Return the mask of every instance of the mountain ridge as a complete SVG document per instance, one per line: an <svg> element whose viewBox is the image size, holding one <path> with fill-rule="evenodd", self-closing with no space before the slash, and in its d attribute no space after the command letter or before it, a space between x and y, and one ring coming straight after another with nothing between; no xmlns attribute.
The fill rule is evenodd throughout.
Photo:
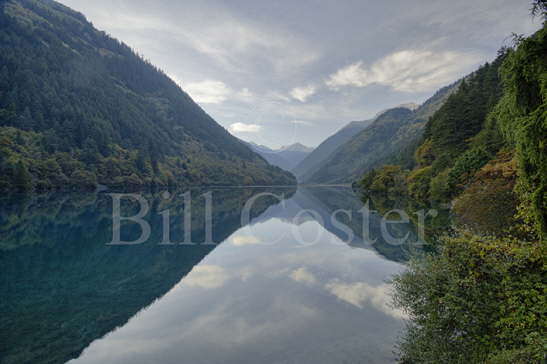
<svg viewBox="0 0 547 364"><path fill-rule="evenodd" d="M245 142L253 151L254 151L260 155L273 166L276 166L286 171L292 171L296 166L302 160L313 151L313 148L309 147L297 142L293 144L281 147L277 149L273 149L266 146L257 144L253 142Z"/></svg>
<svg viewBox="0 0 547 364"><path fill-rule="evenodd" d="M350 122L326 139L295 167L293 171L299 182L306 180L308 176L316 171L320 167L321 163L325 160L342 145L347 142L356 134L372 123L372 120L366 120L362 121L354 121Z"/></svg>
<svg viewBox="0 0 547 364"><path fill-rule="evenodd" d="M0 190L91 188L98 183L114 188L162 186L295 184L293 175L269 164L215 121L163 72L136 54L130 47L94 28L82 14L51 0L11 0L0 3L0 87L3 96L0 101Z"/></svg>
<svg viewBox="0 0 547 364"><path fill-rule="evenodd" d="M429 117L444 104L450 94L454 92L459 85L459 81L440 89L421 105L413 110L403 105L387 110L382 113L363 129L354 134L349 140L341 145L324 160L318 167L304 175L296 173L299 183L320 183L324 184L337 183L352 183L360 178L364 173L373 168L380 165L406 147L416 142L421 135Z"/></svg>

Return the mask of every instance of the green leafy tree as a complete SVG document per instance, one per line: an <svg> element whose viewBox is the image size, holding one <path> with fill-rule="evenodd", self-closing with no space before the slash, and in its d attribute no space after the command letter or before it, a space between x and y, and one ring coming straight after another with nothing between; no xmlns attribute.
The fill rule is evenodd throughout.
<svg viewBox="0 0 547 364"><path fill-rule="evenodd" d="M546 285L544 279L545 253L540 245L521 242L508 238L501 239L480 237L467 234L456 238L446 239L440 253L412 263L408 271L400 275L394 280L396 305L405 310L411 320L406 334L399 343L400 361L404 363L455 363L526 364L541 363L545 354L547 319Z"/></svg>
<svg viewBox="0 0 547 364"><path fill-rule="evenodd" d="M547 239L547 76L547 27L545 26L531 37L518 41L516 49L512 50L503 65L502 74L504 81L504 95L495 110L495 114L507 139L516 149L519 165L520 176L518 189L524 206L537 225L543 237Z"/></svg>

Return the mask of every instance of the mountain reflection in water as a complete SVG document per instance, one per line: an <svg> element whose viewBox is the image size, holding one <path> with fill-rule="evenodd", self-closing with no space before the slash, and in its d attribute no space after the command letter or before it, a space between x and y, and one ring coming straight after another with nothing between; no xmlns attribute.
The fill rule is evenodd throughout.
<svg viewBox="0 0 547 364"><path fill-rule="evenodd" d="M183 241L184 200L180 195L144 194L151 208L145 219L150 223L152 234L146 243L133 246L109 246L112 236L112 198L104 194L41 195L3 199L0 209L0 253L1 275L0 362L5 363L63 363L72 359L74 363L157 363L352 362L382 363L392 361L393 344L402 324L402 313L390 307L388 278L401 270L409 254L409 245L394 246L383 241L379 232L380 215L370 214L371 237L378 240L373 244L362 236L362 203L349 188L261 189L213 189L213 245L158 245L162 240L162 211L170 209L172 241ZM192 191L192 242L205 241L205 215L203 191ZM257 199L251 212L251 224L241 227L241 209L251 197L264 192L285 196L284 201L268 196ZM409 236L409 241L417 240L412 224L393 224L393 236ZM331 220L332 213L340 209L351 211L351 218L340 212L336 217L353 232L353 238L347 242L348 232ZM126 238L140 234L140 226L130 223L122 225ZM126 214L133 207L127 201Z"/></svg>

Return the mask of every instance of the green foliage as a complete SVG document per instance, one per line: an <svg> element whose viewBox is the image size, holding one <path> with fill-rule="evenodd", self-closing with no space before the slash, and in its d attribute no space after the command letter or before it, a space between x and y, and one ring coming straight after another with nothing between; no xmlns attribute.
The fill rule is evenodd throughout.
<svg viewBox="0 0 547 364"><path fill-rule="evenodd" d="M386 165L379 169L371 171L364 176L360 183L361 188L370 192L391 193L399 194L405 192L405 181L406 173L402 170L400 166Z"/></svg>
<svg viewBox="0 0 547 364"><path fill-rule="evenodd" d="M519 188L520 197L529 214L533 216L537 225L543 236L547 238L547 56L547 30L545 26L531 37L521 40L516 49L509 52L508 56L501 69L504 82L504 95L494 111L506 138L515 146L518 158L520 175Z"/></svg>
<svg viewBox="0 0 547 364"><path fill-rule="evenodd" d="M454 202L454 212L457 224L462 225L476 233L483 234L502 235L508 233L508 228L520 223L515 216L517 209L518 199L514 192L515 183L517 176L516 164L511 153L500 153L497 158L491 161L475 174L472 182Z"/></svg>
<svg viewBox="0 0 547 364"><path fill-rule="evenodd" d="M359 185L362 189L366 190L370 190L370 189L374 182L377 173L378 172L374 169L371 170L365 174L359 183Z"/></svg>
<svg viewBox="0 0 547 364"><path fill-rule="evenodd" d="M481 148L490 154L493 155L498 151L502 149L506 146L506 143L497 121L495 113L491 112L487 117L482 129L476 136L471 139L470 148Z"/></svg>
<svg viewBox="0 0 547 364"><path fill-rule="evenodd" d="M433 154L432 147L432 139L426 139L417 149L415 153L415 159L417 163L420 168L431 165L435 159L435 155Z"/></svg>
<svg viewBox="0 0 547 364"><path fill-rule="evenodd" d="M438 174L431 179L430 186L430 196L431 200L436 201L445 201L449 199L452 193L452 187L449 181L449 177L451 170L447 168L446 170Z"/></svg>
<svg viewBox="0 0 547 364"><path fill-rule="evenodd" d="M486 64L469 76L465 78L457 92L451 95L446 102L434 115L427 125L425 137L431 141L433 153L437 158L443 154L447 154L455 158L467 149L472 138L481 131L489 114L501 96L502 89L499 74L499 68L506 54L502 53L492 64Z"/></svg>
<svg viewBox="0 0 547 364"><path fill-rule="evenodd" d="M81 15L53 1L13 0L0 4L0 135L10 142L0 145L3 156L0 160L0 189L14 189L12 170L19 160L28 168L34 187L40 189L61 188L78 185L85 171L95 176L85 175L86 187L91 180L110 186L122 186L126 182L133 186L167 186L170 182L181 185L295 184L295 180L290 174L270 165L220 126L171 80L162 72L138 56L127 46L97 30Z"/></svg>
<svg viewBox="0 0 547 364"><path fill-rule="evenodd" d="M408 192L409 196L416 200L420 202L427 202L430 198L430 188L431 180L433 176L433 170L431 166L426 167L412 171L409 175L407 179Z"/></svg>
<svg viewBox="0 0 547 364"><path fill-rule="evenodd" d="M547 31L545 27L529 38L520 40L517 49L507 51L501 70L504 85L503 94L478 134L464 142L469 144L462 148L448 144L433 152L438 159L439 152L450 155L455 160L452 169L441 172L431 181L431 193L442 186L442 176L448 172L448 183L465 187L454 203L454 210L458 223L477 235L466 232L452 238L445 238L438 254L414 263L409 270L395 279L397 305L408 311L411 320L407 332L400 345L401 361L409 363L544 363L547 344L547 301L545 236L547 229L547 114L546 109L547 87L547 47L545 41ZM435 150L435 133L430 128L428 138L432 138ZM444 120L450 120L451 115L447 115ZM492 237L483 234L498 235Z"/></svg>
<svg viewBox="0 0 547 364"><path fill-rule="evenodd" d="M441 172L448 168L450 168L454 163L454 162L452 158L449 154L442 154L437 158L435 159L431 165L433 174L436 175Z"/></svg>
<svg viewBox="0 0 547 364"><path fill-rule="evenodd" d="M450 170L448 181L451 186L455 186L459 184L467 182L474 174L478 170L486 164L490 160L491 156L482 148L474 148L467 151L457 158L452 169Z"/></svg>
<svg viewBox="0 0 547 364"><path fill-rule="evenodd" d="M97 184L97 180L94 174L84 170L79 169L74 171L70 176L70 180L74 187L82 187L85 189L89 189L94 188Z"/></svg>
<svg viewBox="0 0 547 364"><path fill-rule="evenodd" d="M419 262L414 262L408 271L395 278L394 282L396 290L395 303L409 314L411 321L406 335L400 343L400 361L407 363L541 363L544 357L544 349L547 342L545 334L547 327L547 286L544 280L545 272L545 252L542 245L517 241L509 238L500 239L485 237L481 238L468 234L446 239L439 255L429 256Z"/></svg>
<svg viewBox="0 0 547 364"><path fill-rule="evenodd" d="M506 56L506 52L501 52L500 56L491 64L486 64L460 82L457 91L451 94L443 105L435 112L426 125L423 139L420 145L416 148L415 157L417 168L410 176L408 189L411 196L421 201L425 201L430 198L429 187L434 189L432 198L436 200L447 200L456 194L455 187L460 187L495 154L504 145L497 123L497 119L490 114L501 95L501 80L498 73L501 64ZM432 168L425 171L426 166Z"/></svg>

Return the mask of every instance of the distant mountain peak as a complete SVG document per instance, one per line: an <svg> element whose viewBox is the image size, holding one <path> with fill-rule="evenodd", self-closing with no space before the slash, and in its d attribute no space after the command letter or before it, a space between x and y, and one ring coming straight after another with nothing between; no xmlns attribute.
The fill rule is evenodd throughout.
<svg viewBox="0 0 547 364"><path fill-rule="evenodd" d="M408 103L406 103L398 105L397 107L402 108L406 108L412 111L413 111L420 107L420 105L416 103L412 102Z"/></svg>
<svg viewBox="0 0 547 364"><path fill-rule="evenodd" d="M298 142L287 146L283 146L280 148L278 149L281 151L285 151L302 152L308 153L312 152L314 148L308 147Z"/></svg>
<svg viewBox="0 0 547 364"><path fill-rule="evenodd" d="M415 103L411 102L409 103L404 103L390 108L384 109L377 113L374 118L377 118L388 111L395 109L399 109L402 108L407 109L411 111L414 111L420 107L421 106Z"/></svg>
<svg viewBox="0 0 547 364"><path fill-rule="evenodd" d="M259 154L271 164L279 167L287 171L291 170L309 154L313 151L313 148L308 147L300 143L296 143L276 149L269 148L269 147L252 142L248 142L244 141L251 149Z"/></svg>

